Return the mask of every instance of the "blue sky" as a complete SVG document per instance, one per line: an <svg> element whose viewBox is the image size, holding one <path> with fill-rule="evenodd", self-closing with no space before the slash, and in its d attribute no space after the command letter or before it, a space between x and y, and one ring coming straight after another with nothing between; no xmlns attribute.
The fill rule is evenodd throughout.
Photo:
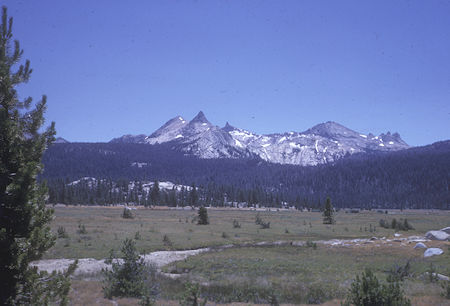
<svg viewBox="0 0 450 306"><path fill-rule="evenodd" d="M221 126L228 120L232 125L258 133L268 133L305 130L320 122L335 121L363 133L399 132L405 141L412 145L423 145L450 138L450 1L171 1L43 0L37 1L1 0L14 18L13 34L25 51L24 58L30 59L34 72L29 83L19 88L21 96L31 95L37 100L43 93L48 95L47 121L56 121L58 135L72 141L106 141L124 134L150 134L169 119L177 115L190 119L201 109L211 122Z"/></svg>

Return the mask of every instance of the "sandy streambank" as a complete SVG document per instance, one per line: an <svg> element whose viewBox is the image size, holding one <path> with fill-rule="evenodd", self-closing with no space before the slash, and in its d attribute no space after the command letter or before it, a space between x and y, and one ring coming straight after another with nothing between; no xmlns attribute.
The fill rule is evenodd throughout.
<svg viewBox="0 0 450 306"><path fill-rule="evenodd" d="M166 265L175 261L183 260L188 257L209 251L209 248L202 248L202 249L178 251L156 251L142 256L145 262L149 264L155 265L158 269L165 265ZM106 264L104 259L99 260L91 258L79 259L78 266L74 275L87 274L94 274L99 272L104 268L110 267L110 265ZM42 260L31 263L41 271L46 271L50 273L54 271L65 271L74 260L72 259L51 259L47 260Z"/></svg>

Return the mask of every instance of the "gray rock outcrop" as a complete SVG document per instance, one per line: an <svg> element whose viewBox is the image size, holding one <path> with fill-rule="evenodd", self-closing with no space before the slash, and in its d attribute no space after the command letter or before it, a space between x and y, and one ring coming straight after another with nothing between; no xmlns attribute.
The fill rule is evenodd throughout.
<svg viewBox="0 0 450 306"><path fill-rule="evenodd" d="M426 233L425 237L428 239L433 240L446 241L450 241L450 234L444 231L430 231Z"/></svg>
<svg viewBox="0 0 450 306"><path fill-rule="evenodd" d="M437 255L439 255L443 254L444 251L442 249L438 248L428 248L424 253L424 257L429 257Z"/></svg>

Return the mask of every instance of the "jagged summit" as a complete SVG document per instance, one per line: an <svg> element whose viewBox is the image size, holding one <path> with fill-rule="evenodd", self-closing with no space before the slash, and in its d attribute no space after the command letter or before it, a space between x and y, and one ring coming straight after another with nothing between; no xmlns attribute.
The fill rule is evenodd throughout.
<svg viewBox="0 0 450 306"><path fill-rule="evenodd" d="M302 133L307 134L313 134L320 135L324 137L330 137L343 136L347 137L354 136L360 135L359 134L352 130L347 128L344 126L338 123L331 121L326 121L328 122L318 124L304 132Z"/></svg>
<svg viewBox="0 0 450 306"><path fill-rule="evenodd" d="M331 121L319 124L301 133L297 132L290 132L265 135L260 135L231 126L228 122L221 128L210 123L201 110L192 120L188 122L180 116L174 117L149 136L141 135L136 136L126 135L120 138L113 139L112 142L129 142L153 144L162 143L171 143L174 149L203 158L236 158L256 156L269 162L285 164L306 165L314 165L332 162L349 154L379 151L392 151L404 149L409 147L401 138L398 133L391 134L390 132L376 136L371 134L365 135L352 130L338 123Z"/></svg>
<svg viewBox="0 0 450 306"><path fill-rule="evenodd" d="M234 126L230 125L228 121L227 121L225 125L222 129L223 130L227 132L228 132L232 131L236 129Z"/></svg>
<svg viewBox="0 0 450 306"><path fill-rule="evenodd" d="M192 123L206 123L210 124L210 123L207 119L203 112L201 111L189 122Z"/></svg>

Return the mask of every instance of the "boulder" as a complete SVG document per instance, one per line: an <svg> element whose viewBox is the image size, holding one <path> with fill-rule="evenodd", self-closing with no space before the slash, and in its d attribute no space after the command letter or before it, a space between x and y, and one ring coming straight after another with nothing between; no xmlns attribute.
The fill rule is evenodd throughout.
<svg viewBox="0 0 450 306"><path fill-rule="evenodd" d="M450 277L437 273L436 274L437 278L440 280L446 281L450 281Z"/></svg>
<svg viewBox="0 0 450 306"><path fill-rule="evenodd" d="M435 255L439 255L443 254L444 251L442 249L438 248L428 248L424 253L424 257L430 257Z"/></svg>
<svg viewBox="0 0 450 306"><path fill-rule="evenodd" d="M450 235L450 227L447 227L442 229L440 230L443 231Z"/></svg>
<svg viewBox="0 0 450 306"><path fill-rule="evenodd" d="M448 234L444 231L430 231L426 233L425 237L428 239L432 240L436 240L443 241L450 240L450 234Z"/></svg>
<svg viewBox="0 0 450 306"><path fill-rule="evenodd" d="M447 276L437 273L432 273L433 277L439 280L446 281L450 281L450 278ZM428 277L430 276L429 272L427 272L424 274Z"/></svg>
<svg viewBox="0 0 450 306"><path fill-rule="evenodd" d="M424 248L426 249L427 247L424 243L420 242L418 243L414 246L414 249Z"/></svg>
<svg viewBox="0 0 450 306"><path fill-rule="evenodd" d="M401 234L397 233L396 234L395 232L394 237L398 237L403 236Z"/></svg>

